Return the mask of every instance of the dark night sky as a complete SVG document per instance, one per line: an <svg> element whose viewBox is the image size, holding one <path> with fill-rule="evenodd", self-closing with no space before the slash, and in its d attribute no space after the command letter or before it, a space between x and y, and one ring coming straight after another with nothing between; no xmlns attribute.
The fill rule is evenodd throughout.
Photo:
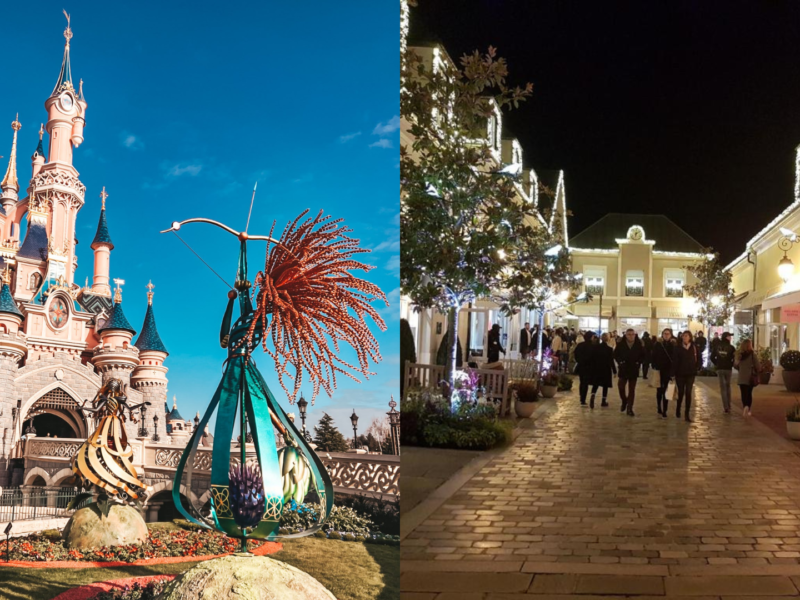
<svg viewBox="0 0 800 600"><path fill-rule="evenodd" d="M419 0L420 7L411 9L410 41L440 41L455 60L468 51L494 46L509 63L511 84L533 82L535 94L517 110L506 114L504 121L523 145L526 165L539 169L565 169L568 207L575 213L569 226L572 236L608 212L665 213L700 242L718 249L726 262L744 250L745 242L793 201L794 149L800 142L800 2L763 0L586 2L517 0Z"/></svg>

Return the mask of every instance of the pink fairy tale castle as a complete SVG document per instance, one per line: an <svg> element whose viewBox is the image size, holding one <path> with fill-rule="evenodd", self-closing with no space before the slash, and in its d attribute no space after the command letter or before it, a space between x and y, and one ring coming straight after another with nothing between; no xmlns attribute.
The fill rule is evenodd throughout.
<svg viewBox="0 0 800 600"><path fill-rule="evenodd" d="M105 187L100 195L102 204L96 235L90 244L95 256L91 287L75 284L77 266L75 229L79 211L84 207L86 190L73 163L73 151L83 143L87 108L82 79L76 88L73 83L70 60L71 30L68 23L62 64L54 89L45 102L47 121L39 131L39 141L32 158L32 174L25 190L21 191L17 162L18 135L22 124L15 118L8 167L0 185L0 271L3 279L0 289L0 481L0 486L30 484L29 475L39 469L48 485L59 485L70 478L69 465L38 464L25 454L24 443L34 437L85 438L95 426L78 406L93 397L108 378L119 378L127 387L127 394L133 404L151 401L144 423L148 432L140 431L142 423L126 422L129 439L154 438L162 444L186 441L185 424L174 440L168 429L166 349L158 333L152 306L153 286L149 285L147 312L139 337L124 315L119 278L113 292L109 280L111 252L114 248L107 221ZM20 240L22 222L27 222L25 234Z"/></svg>

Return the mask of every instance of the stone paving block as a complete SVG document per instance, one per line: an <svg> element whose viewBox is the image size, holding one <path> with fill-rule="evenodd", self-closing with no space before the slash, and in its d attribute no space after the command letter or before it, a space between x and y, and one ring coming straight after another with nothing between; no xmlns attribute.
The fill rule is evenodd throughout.
<svg viewBox="0 0 800 600"><path fill-rule="evenodd" d="M576 591L580 594L590 594L607 595L611 594L626 595L664 595L664 578L655 576L609 575L580 575Z"/></svg>
<svg viewBox="0 0 800 600"><path fill-rule="evenodd" d="M798 591L790 578L780 576L712 575L698 577L694 576L674 577L667 577L664 582L667 596L699 596L703 595L730 596L798 596Z"/></svg>
<svg viewBox="0 0 800 600"><path fill-rule="evenodd" d="M570 594L575 593L578 585L579 575L575 574L537 574L534 578L533 583L527 593L536 594Z"/></svg>
<svg viewBox="0 0 800 600"><path fill-rule="evenodd" d="M401 578L400 587L401 591L424 592L474 593L481 592L523 592L528 589L533 579L533 575L520 573L463 573L441 572L432 577L429 573L419 572L401 572Z"/></svg>

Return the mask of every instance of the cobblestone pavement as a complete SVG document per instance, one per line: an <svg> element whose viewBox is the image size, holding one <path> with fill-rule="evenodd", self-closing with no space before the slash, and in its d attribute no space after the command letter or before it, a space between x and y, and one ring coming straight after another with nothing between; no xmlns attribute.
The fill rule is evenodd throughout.
<svg viewBox="0 0 800 600"><path fill-rule="evenodd" d="M593 595L690 596L722 597L744 595L777 596L800 595L800 460L798 450L762 424L737 414L723 415L716 389L696 386L692 424L676 418L672 401L668 420L657 418L653 389L640 380L633 419L620 412L618 395L612 394L610 408L582 409L574 395L565 398L518 437L514 445L487 465L401 543L403 600L531 598L530 594L589 597Z"/></svg>

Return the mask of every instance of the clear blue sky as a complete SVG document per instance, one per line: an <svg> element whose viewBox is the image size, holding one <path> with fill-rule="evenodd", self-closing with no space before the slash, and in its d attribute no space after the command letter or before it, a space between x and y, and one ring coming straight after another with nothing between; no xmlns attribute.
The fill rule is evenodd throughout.
<svg viewBox="0 0 800 600"><path fill-rule="evenodd" d="M360 415L360 430L386 411L390 394L398 395L399 205L398 137L399 23L397 3L366 0L342 2L49 2L10 4L3 12L4 31L0 39L4 85L0 100L0 155L9 156L13 116L19 111L19 175L24 189L30 177L30 158L37 144L39 124L45 119L44 103L56 83L63 51L64 7L72 16L71 67L75 84L82 78L88 104L84 144L74 152L74 163L87 189L86 202L78 217L78 283L92 275L91 241L98 221L101 187L106 185L108 224L115 248L111 255L111 276L124 279L123 306L131 323L140 330L146 306L146 285L151 278L155 286L154 308L160 333L169 351L169 399L175 393L184 418L204 410L218 383L225 352L217 342L228 289L171 234L158 234L176 220L205 216L243 230L254 181L259 185L249 233L267 233L274 218L278 231L305 208L344 218L364 246L376 250L365 260L377 267L365 277L381 286L392 305L381 310L389 328L384 334L374 327L384 357L373 378L358 385L343 377L332 400L322 393L308 413L311 425L327 410L345 435L352 432L348 418L353 408ZM181 235L219 272L232 282L238 250L236 239L206 225L183 228ZM268 356L261 352L256 361L276 396L285 400ZM250 244L250 280L263 265L264 245Z"/></svg>

